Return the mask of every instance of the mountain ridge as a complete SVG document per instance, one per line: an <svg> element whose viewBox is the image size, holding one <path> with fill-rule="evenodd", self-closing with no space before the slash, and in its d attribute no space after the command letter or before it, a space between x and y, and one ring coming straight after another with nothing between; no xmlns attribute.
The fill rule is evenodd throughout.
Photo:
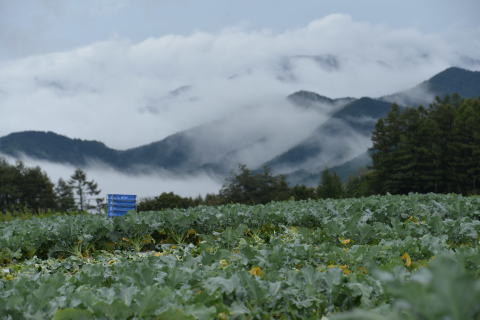
<svg viewBox="0 0 480 320"><path fill-rule="evenodd" d="M341 168L344 164L343 172L354 171L356 163L365 163L365 161L350 162L366 152L376 120L386 115L390 109L392 103L399 100L408 101L415 105L425 97L419 97L416 93L426 91L431 97L455 93L468 97L480 96L480 72L451 67L437 74L409 90L378 98L364 97L357 99L351 97L334 99L310 91L300 90L289 95L285 98L299 108L327 108L332 116L320 125L306 138L284 152L276 155L262 164L272 167L274 172L300 177L317 173L326 168ZM192 138L204 129L200 127L174 133L161 140L133 148L118 150L111 148L99 141L74 139L53 132L31 131L15 132L0 138L0 152L18 159L24 155L32 158L86 168L92 161L104 163L116 169L132 173L144 172L161 169L177 174L193 174L203 171L224 177L232 168L237 150L241 145L224 148L225 154L220 154L216 157L205 159L198 153L202 146L197 146ZM260 136L251 141L258 141L262 142Z"/></svg>
<svg viewBox="0 0 480 320"><path fill-rule="evenodd" d="M286 167L291 167L293 173L308 169L308 164L327 149L321 145L329 143L328 139L344 137L348 137L349 133L369 139L377 120L387 115L393 103L399 102L398 100L408 101L411 103L400 105L403 107L411 105L416 106L424 103L424 97L418 97L418 92L427 90L424 88L433 88L435 91L429 93L431 97L429 103L433 102L434 97L456 93L468 98L480 95L480 72L467 70L455 67L446 69L427 80L408 90L391 95L377 98L364 97L354 100L335 112L329 120L321 125L308 137L296 146L277 156L264 164L280 171ZM327 167L335 167L342 164L331 165L327 163L321 163L309 169L319 172ZM319 99L328 101L328 97L303 94L304 97L310 97L315 101ZM357 152L353 155L352 159L366 151ZM450 77L453 89L447 84ZM387 97L395 97L391 102ZM344 144L346 139L339 139ZM343 162L349 162L345 158Z"/></svg>

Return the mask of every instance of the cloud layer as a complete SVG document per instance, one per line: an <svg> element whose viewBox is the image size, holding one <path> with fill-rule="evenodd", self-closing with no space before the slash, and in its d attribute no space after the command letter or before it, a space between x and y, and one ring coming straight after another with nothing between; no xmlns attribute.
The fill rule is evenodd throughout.
<svg viewBox="0 0 480 320"><path fill-rule="evenodd" d="M228 29L215 34L197 32L188 36L169 35L133 43L120 38L93 44L70 51L37 56L0 63L0 135L22 130L50 130L73 137L100 140L113 147L126 148L157 140L175 132L246 111L251 115L262 109L254 121L244 118L250 132L269 126L275 120L268 117L279 110L283 97L299 89L312 90L331 97L352 96L378 96L409 88L447 67L453 65L476 64L459 53L478 54L478 41L452 43L436 35L424 34L412 29L393 29L356 21L345 15L332 15L312 22L303 28L274 33L267 30L251 31ZM301 120L293 118L289 129L299 138L306 135L311 126L294 123ZM242 134L241 123L224 129L226 135ZM280 128L267 134L286 133Z"/></svg>
<svg viewBox="0 0 480 320"><path fill-rule="evenodd" d="M147 175L138 175L134 176L123 174L104 166L99 165L90 167L86 171L88 180L93 180L98 183L101 192L100 196L103 197L110 193L121 194L136 194L141 198L157 196L163 192L173 192L183 196L196 197L200 195L204 196L208 193L217 193L220 188L222 183L204 174L181 178L172 176L165 173L154 173ZM67 181L76 169L70 166L51 163L23 157L21 160L30 167L38 166L47 173L53 183L57 182L60 177ZM1 156L14 165L16 159L0 154Z"/></svg>

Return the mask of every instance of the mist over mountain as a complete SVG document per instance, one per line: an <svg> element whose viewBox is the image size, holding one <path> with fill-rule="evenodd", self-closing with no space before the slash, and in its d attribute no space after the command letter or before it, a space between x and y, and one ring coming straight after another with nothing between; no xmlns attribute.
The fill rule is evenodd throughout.
<svg viewBox="0 0 480 320"><path fill-rule="evenodd" d="M422 104L427 105L437 96L442 97L446 95L457 94L465 98L470 98L477 97L480 91L480 72L471 71L456 67L451 67L416 86L408 90L387 96L381 97L382 100L389 102L396 103L400 105L418 105Z"/></svg>
<svg viewBox="0 0 480 320"><path fill-rule="evenodd" d="M306 139L293 148L278 156L265 164L274 170L284 173L289 173L297 170L318 171L338 165L355 157L366 150L370 144L370 134L374 128L376 119L385 116L389 111L391 104L380 100L365 97L353 101L347 104L338 111L333 114L329 120L322 124Z"/></svg>
<svg viewBox="0 0 480 320"><path fill-rule="evenodd" d="M306 109L311 109L319 111L326 111L322 109L326 107L330 110L334 109L338 109L353 101L357 100L351 97L332 99L326 96L321 95L314 92L306 91L302 90L292 94L287 97L288 100L297 106L302 107Z"/></svg>
<svg viewBox="0 0 480 320"><path fill-rule="evenodd" d="M451 67L425 81L411 89L405 91L375 99L365 97L351 102L334 114L331 119L317 128L313 134L304 141L266 164L288 175L291 183L300 183L308 185L315 185L319 180L321 171L328 168L336 172L344 180L360 168L367 166L372 162L366 151L370 143L370 136L378 119L387 115L393 102L403 107L427 105L437 97L443 97L447 95L456 94L466 98L480 97L480 71L471 71L456 67ZM342 145L341 152L335 153L337 161L330 155L332 140ZM368 145L360 152L355 152L361 149L352 142L360 143L364 142ZM310 96L312 101L319 99L311 95L302 95L305 97Z"/></svg>
<svg viewBox="0 0 480 320"><path fill-rule="evenodd" d="M410 102L401 106L414 106L431 102L434 97L455 93L465 97L480 96L480 73L458 68L450 68L409 90L378 98L365 97L357 99L348 97L334 99L307 91L298 91L286 97L287 105L278 108L279 114L271 116L274 121L266 125L262 132L258 130L262 123L254 123L255 119L261 122L270 117L271 108L251 107L247 112L233 113L228 116L169 136L161 140L134 148L119 150L109 148L103 142L74 139L52 132L29 131L13 133L0 138L0 153L16 158L26 157L56 163L86 168L90 166L101 165L132 174L142 174L159 171L173 175L184 176L206 173L220 180L240 163L245 163L255 169L267 164L274 172L288 175L290 183L315 184L319 177L319 172L326 168L332 168L345 178L359 168L368 165L369 161L366 151L370 145L370 136L377 120L387 114L393 102ZM292 138L288 138L298 125L297 121L305 124L304 132ZM285 132L274 140L270 126L278 132L277 126L285 126ZM177 95L190 91L190 87L181 87L170 94Z"/></svg>

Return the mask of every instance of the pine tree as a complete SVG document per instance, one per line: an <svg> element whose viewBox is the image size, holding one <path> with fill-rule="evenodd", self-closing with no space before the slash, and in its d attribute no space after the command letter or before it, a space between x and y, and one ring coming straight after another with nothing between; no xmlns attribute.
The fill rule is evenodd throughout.
<svg viewBox="0 0 480 320"><path fill-rule="evenodd" d="M294 200L305 200L318 198L317 197L315 188L304 186L306 185L296 185L291 188L291 189L290 193Z"/></svg>
<svg viewBox="0 0 480 320"><path fill-rule="evenodd" d="M71 211L75 209L75 203L74 194L71 186L66 182L62 179L60 178L57 183L57 184L55 188L55 192L57 200L57 206L59 210L63 212L67 212Z"/></svg>
<svg viewBox="0 0 480 320"><path fill-rule="evenodd" d="M470 118L471 124L469 124L472 128L472 136L470 142L472 146L472 160L471 165L468 169L468 175L470 179L470 183L472 187L471 192L475 194L480 194L480 99L470 100L473 116Z"/></svg>
<svg viewBox="0 0 480 320"><path fill-rule="evenodd" d="M274 176L268 167L264 167L261 172L253 172L244 165L240 164L238 173L232 173L220 191L219 195L225 203L263 204L273 201L287 200L290 196L290 190L284 176Z"/></svg>
<svg viewBox="0 0 480 320"><path fill-rule="evenodd" d="M397 193L420 192L453 193L469 194L478 192L480 181L480 99L461 99L457 94L443 99L438 98L427 108L420 107L404 109L400 112L393 108L387 117L379 120L372 137L373 145L371 149L373 164L373 184L377 193Z"/></svg>
<svg viewBox="0 0 480 320"><path fill-rule="evenodd" d="M47 175L39 167L27 168L22 164L18 164L17 167L20 171L21 177L18 182L21 193L19 201L23 204L25 208L34 212L35 213L39 213L40 211L51 210L55 209L56 206L54 190L54 186Z"/></svg>
<svg viewBox="0 0 480 320"><path fill-rule="evenodd" d="M331 172L327 169L322 171L320 184L317 188L317 196L320 198L342 198L344 194L343 186L340 178L335 172Z"/></svg>
<svg viewBox="0 0 480 320"><path fill-rule="evenodd" d="M344 197L355 198L369 196L373 194L372 185L372 171L366 171L362 170L355 174L350 176L347 181L344 188Z"/></svg>
<svg viewBox="0 0 480 320"><path fill-rule="evenodd" d="M21 174L19 170L14 166L10 165L5 159L0 159L0 211L6 212L7 211L13 211L17 209L20 204L19 202L21 197L21 190L19 184L20 179L21 181Z"/></svg>
<svg viewBox="0 0 480 320"><path fill-rule="evenodd" d="M431 135L425 122L427 114L426 109L421 106L417 108L409 108L403 111L399 119L401 135L398 147L395 154L396 162L395 174L393 178L395 181L395 187L388 191L392 193L405 194L409 192L427 192L432 173L430 162L432 155L430 150L431 142Z"/></svg>
<svg viewBox="0 0 480 320"><path fill-rule="evenodd" d="M435 176L436 191L441 193L456 192L457 183L455 180L455 170L454 166L455 158L455 148L453 138L453 129L456 110L455 109L460 103L458 96L448 96L442 99L437 98L435 102L429 106L429 116L435 125L433 134L435 137L434 142L432 147L435 159Z"/></svg>
<svg viewBox="0 0 480 320"><path fill-rule="evenodd" d="M452 134L454 154L454 168L455 174L456 192L464 194L474 192L477 188L480 163L480 159L478 156L478 150L480 142L480 101L476 100L465 100L456 110L455 117L452 129Z"/></svg>
<svg viewBox="0 0 480 320"><path fill-rule="evenodd" d="M398 183L395 179L397 164L397 156L399 145L401 139L400 116L400 107L394 104L387 117L378 120L372 135L373 147L369 150L372 156L374 172L373 175L373 180L374 192L382 194L388 192L392 193L396 191L398 187Z"/></svg>
<svg viewBox="0 0 480 320"><path fill-rule="evenodd" d="M76 169L74 173L69 180L68 184L72 189L78 197L77 200L77 208L81 211L88 211L96 207L88 204L88 197L97 196L101 192L98 188L97 183L92 180L88 182L87 178L86 173L80 169Z"/></svg>

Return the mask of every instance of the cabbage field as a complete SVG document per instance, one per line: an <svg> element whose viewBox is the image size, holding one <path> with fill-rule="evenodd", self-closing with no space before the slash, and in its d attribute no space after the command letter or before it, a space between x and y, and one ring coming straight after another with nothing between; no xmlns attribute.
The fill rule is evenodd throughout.
<svg viewBox="0 0 480 320"><path fill-rule="evenodd" d="M324 319L450 319L454 320L480 319L480 198L451 195L412 195L405 196L378 196L358 199L282 202L256 206L232 205L139 213L111 219L93 215L59 216L0 223L0 319Z"/></svg>

